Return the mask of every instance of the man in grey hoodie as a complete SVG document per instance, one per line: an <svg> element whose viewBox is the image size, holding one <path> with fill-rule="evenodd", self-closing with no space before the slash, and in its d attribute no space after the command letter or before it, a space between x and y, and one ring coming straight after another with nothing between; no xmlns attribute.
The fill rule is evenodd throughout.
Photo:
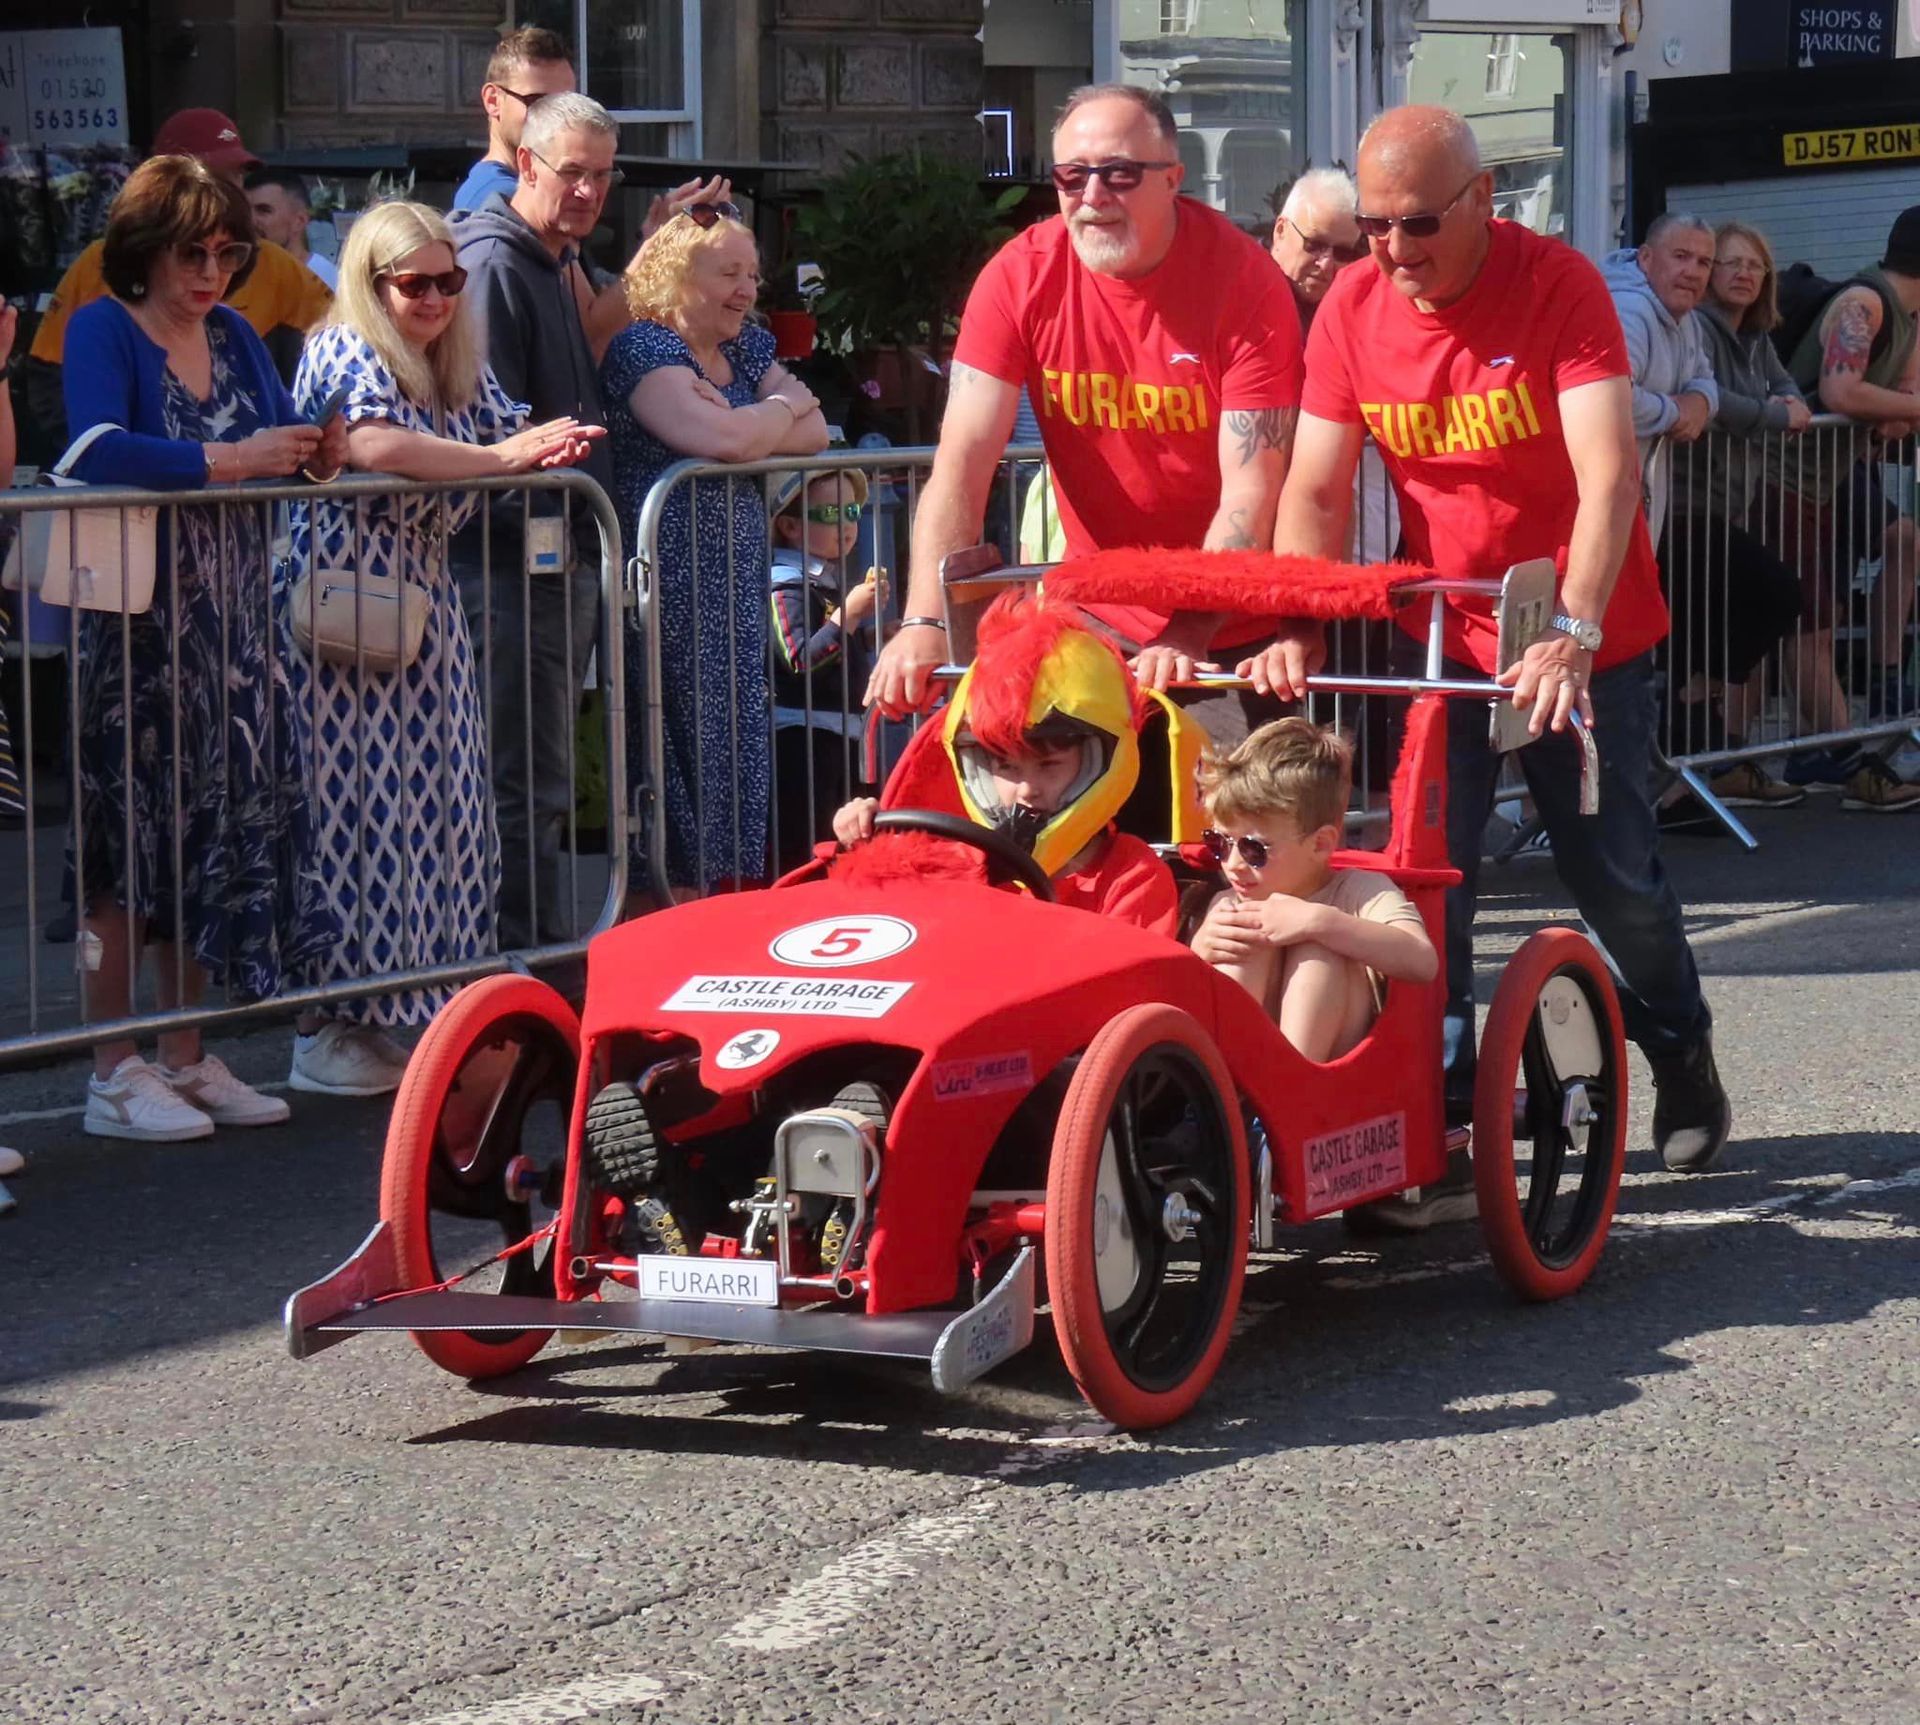
<svg viewBox="0 0 1920 1725"><path fill-rule="evenodd" d="M477 521L455 540L454 559L470 630L483 659L491 712L489 744L504 872L497 921L503 949L571 937L574 918L560 891L559 847L572 790L569 770L579 699L600 617L601 547L593 516L577 505L564 512L561 495L534 493L525 512L518 493L501 495L491 512L490 544ZM598 223L608 191L621 177L614 163L618 126L599 102L567 92L546 97L530 106L516 153L519 178L511 198L494 192L475 210L454 213L453 231L487 360L507 396L529 405L534 422L570 415L584 427L604 427L597 368L582 315L595 298L577 249ZM580 469L612 493L612 453L597 439ZM570 513L570 535L542 520Z"/></svg>
<svg viewBox="0 0 1920 1725"><path fill-rule="evenodd" d="M1714 257L1713 229L1698 217L1668 211L1655 218L1641 247L1614 252L1601 267L1625 333L1632 385L1633 424L1640 455L1649 532L1657 545L1665 522L1668 488L1667 442L1692 443L1702 435L1718 410L1718 392L1705 342L1694 311L1707 288Z"/></svg>

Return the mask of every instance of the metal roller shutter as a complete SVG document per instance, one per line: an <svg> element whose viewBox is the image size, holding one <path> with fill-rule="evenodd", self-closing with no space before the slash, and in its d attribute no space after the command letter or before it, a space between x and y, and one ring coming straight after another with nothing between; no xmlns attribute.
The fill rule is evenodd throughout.
<svg viewBox="0 0 1920 1725"><path fill-rule="evenodd" d="M1674 186L1668 192L1667 209L1694 213L1716 223L1737 217L1766 233L1780 267L1803 260L1824 276L1844 276L1880 258L1892 220L1904 209L1920 202L1920 163L1900 167L1710 185Z"/></svg>

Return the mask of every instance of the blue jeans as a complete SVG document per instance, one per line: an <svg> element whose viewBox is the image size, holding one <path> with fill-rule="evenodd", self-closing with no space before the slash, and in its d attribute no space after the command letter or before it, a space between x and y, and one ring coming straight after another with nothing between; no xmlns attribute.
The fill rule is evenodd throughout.
<svg viewBox="0 0 1920 1725"><path fill-rule="evenodd" d="M1679 1051L1707 1036L1712 1022L1684 928L1682 908L1659 855L1650 783L1657 704L1653 656L1650 652L1595 674L1590 687L1601 766L1598 813L1585 817L1579 811L1580 749L1570 733L1545 735L1518 751L1519 762L1551 844L1556 871L1617 978L1626 1033L1650 1055ZM1448 701L1448 851L1463 881L1447 893L1445 1050L1450 1093L1470 1089L1476 1056L1472 935L1484 831L1493 803L1500 759L1489 746L1487 708L1474 700ZM1449 662L1447 677L1480 677L1474 668Z"/></svg>

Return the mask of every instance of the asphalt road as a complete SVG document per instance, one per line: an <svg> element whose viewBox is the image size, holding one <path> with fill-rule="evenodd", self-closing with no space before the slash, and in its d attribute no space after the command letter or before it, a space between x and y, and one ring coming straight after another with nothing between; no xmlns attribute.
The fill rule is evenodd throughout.
<svg viewBox="0 0 1920 1725"><path fill-rule="evenodd" d="M654 1345L556 1346L517 1377L475 1388L441 1375L400 1338L366 1337L299 1364L280 1348L279 1300L348 1253L374 1215L382 1109L301 1099L292 1127L167 1150L105 1144L79 1135L73 1069L5 1079L0 1134L34 1159L0 1241L0 1719L27 1721L371 1721L431 1725L638 1720L1593 1720L1910 1725L1920 1714L1920 868L1920 818L1841 815L1830 804L1763 818L1757 857L1709 840L1674 848L1739 1114L1738 1146L1710 1176L1670 1177L1649 1156L1643 1084L1619 1226L1595 1280L1565 1303L1522 1308L1495 1281L1471 1226L1376 1250L1318 1224L1251 1271L1241 1331L1209 1396L1187 1422L1140 1440L1109 1432L1076 1401L1049 1338L962 1398L939 1398L913 1372L723 1351L666 1359ZM1559 904L1548 866L1532 859L1490 874L1483 955L1496 960ZM252 1078L284 1076L284 1037L238 1043L233 1061Z"/></svg>

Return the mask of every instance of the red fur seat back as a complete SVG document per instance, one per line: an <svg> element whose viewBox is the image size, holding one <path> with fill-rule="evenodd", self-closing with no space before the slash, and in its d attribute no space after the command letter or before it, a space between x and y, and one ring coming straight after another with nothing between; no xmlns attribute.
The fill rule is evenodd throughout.
<svg viewBox="0 0 1920 1725"><path fill-rule="evenodd" d="M1194 610L1327 620L1390 617L1397 608L1396 590L1432 576L1431 570L1404 564L1350 565L1327 560L1249 551L1213 551L1173 548L1128 548L1103 551L1065 563L1045 577L1045 596L1078 604L1141 605L1157 611Z"/></svg>

